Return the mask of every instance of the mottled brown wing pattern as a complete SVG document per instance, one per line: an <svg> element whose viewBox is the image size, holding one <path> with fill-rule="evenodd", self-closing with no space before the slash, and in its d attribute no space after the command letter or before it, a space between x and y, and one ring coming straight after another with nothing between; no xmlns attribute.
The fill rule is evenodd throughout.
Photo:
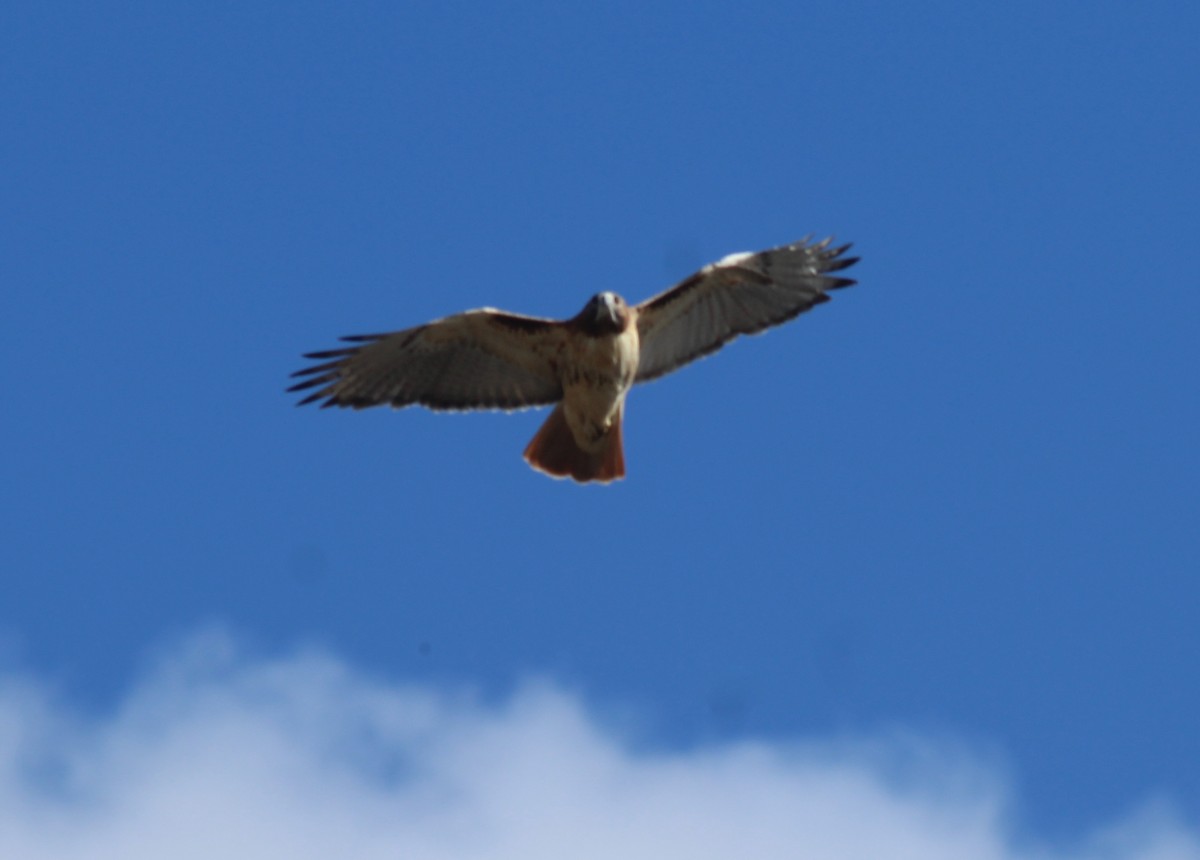
<svg viewBox="0 0 1200 860"><path fill-rule="evenodd" d="M741 334L753 334L786 321L828 299L827 291L853 285L853 280L828 274L852 266L859 258L843 256L850 246L830 247L831 239L811 244L806 240L753 254L734 254L706 267L669 290L637 306L641 350L637 381L642 382L657 378L714 351Z"/></svg>
<svg viewBox="0 0 1200 860"><path fill-rule="evenodd" d="M548 404L561 399L562 391L556 369L557 356L566 340L560 322L484 309L454 315L425 325L388 334L351 336L341 339L356 345L304 355L321 363L292 374L304 379L287 390L311 391L298 405L323 400L322 408L333 406L359 408L388 404L396 408L418 404L437 410L501 409L512 410Z"/></svg>

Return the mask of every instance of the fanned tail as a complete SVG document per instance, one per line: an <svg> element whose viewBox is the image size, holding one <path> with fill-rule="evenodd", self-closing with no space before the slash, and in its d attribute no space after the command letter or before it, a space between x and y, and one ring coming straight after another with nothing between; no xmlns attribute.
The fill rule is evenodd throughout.
<svg viewBox="0 0 1200 860"><path fill-rule="evenodd" d="M561 478L569 477L581 483L592 481L604 483L624 477L625 473L622 439L622 408L596 452L587 452L578 445L566 420L561 402L553 410L525 449L524 457L531 467L548 475Z"/></svg>

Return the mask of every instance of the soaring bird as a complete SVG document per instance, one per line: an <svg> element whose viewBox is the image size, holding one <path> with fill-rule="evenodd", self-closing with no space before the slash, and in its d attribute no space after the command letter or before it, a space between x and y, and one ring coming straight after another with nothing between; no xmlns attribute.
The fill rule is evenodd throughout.
<svg viewBox="0 0 1200 860"><path fill-rule="evenodd" d="M322 406L362 408L385 404L400 408L417 403L434 410L517 409L556 404L523 453L530 466L551 476L605 483L625 476L622 424L626 396L634 384L655 379L720 348L739 335L756 333L789 320L829 298L828 291L853 285L853 280L831 274L853 265L859 258L844 256L850 245L832 247L830 238L813 244L807 239L759 252L732 254L703 268L670 289L633 307L609 290L594 295L577 315L567 320L543 319L483 307L391 333L342 337L353 346L305 354L320 363L292 374L305 378L287 391L313 390L298 405L323 400Z"/></svg>

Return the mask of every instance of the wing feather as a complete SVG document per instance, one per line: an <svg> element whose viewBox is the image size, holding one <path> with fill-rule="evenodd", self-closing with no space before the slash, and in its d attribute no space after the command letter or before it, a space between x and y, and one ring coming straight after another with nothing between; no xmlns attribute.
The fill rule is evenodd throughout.
<svg viewBox="0 0 1200 860"><path fill-rule="evenodd" d="M830 238L816 244L805 240L753 254L734 254L706 267L665 292L637 306L641 351L636 382L643 382L657 378L720 348L738 335L753 334L782 323L828 299L827 291L853 285L855 281L829 274L852 266L859 259L843 256L851 245L830 248Z"/></svg>
<svg viewBox="0 0 1200 860"><path fill-rule="evenodd" d="M556 364L566 337L560 322L484 309L458 314L414 328L386 334L349 336L341 339L357 346L307 353L305 357L322 362L291 374L306 378L287 389L292 392L312 390L298 405L324 400L321 405L360 408L384 404L400 407L417 404L438 410L494 409L513 410L552 403L563 397Z"/></svg>

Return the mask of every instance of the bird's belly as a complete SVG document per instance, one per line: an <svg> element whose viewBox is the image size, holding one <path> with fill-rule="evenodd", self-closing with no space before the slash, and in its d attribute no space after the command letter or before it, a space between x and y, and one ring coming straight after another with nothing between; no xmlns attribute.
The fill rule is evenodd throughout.
<svg viewBox="0 0 1200 860"><path fill-rule="evenodd" d="M566 389L563 404L566 420L578 444L585 450L591 451L600 447L605 437L618 418L627 389L613 386L594 386L580 384Z"/></svg>
<svg viewBox="0 0 1200 860"><path fill-rule="evenodd" d="M638 342L636 326L630 326L626 331L612 336L587 338L563 372L563 406L567 422L578 444L586 450L594 450L599 447L619 416L626 395L636 375L638 356Z"/></svg>

